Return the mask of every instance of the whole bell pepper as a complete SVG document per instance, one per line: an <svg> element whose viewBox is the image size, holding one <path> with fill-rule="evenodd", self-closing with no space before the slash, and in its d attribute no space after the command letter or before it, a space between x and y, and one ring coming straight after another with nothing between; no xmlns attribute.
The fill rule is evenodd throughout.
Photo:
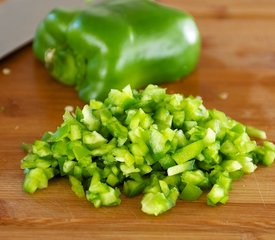
<svg viewBox="0 0 275 240"><path fill-rule="evenodd" d="M75 10L55 9L50 12L37 28L33 44L34 53L48 68L52 76L61 82L70 85L75 85L81 99L88 101L92 98L104 99L111 88L120 89L129 84L134 88L140 88L150 84L158 84L176 81L192 72L197 64L200 52L200 37L198 29L192 17L186 13L157 3L151 0L108 0L97 4L93 4L82 10Z"/></svg>

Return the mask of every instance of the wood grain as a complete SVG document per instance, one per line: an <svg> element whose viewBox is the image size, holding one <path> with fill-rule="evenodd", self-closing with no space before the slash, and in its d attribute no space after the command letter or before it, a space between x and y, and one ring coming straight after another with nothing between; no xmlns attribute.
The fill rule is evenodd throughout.
<svg viewBox="0 0 275 240"><path fill-rule="evenodd" d="M23 172L19 168L21 159L24 155L20 148L22 142L31 143L46 131L55 129L61 122L64 109L67 105L83 107L84 103L79 100L74 89L60 84L51 78L45 68L33 57L31 46L27 46L0 62L0 210L0 239L117 239L266 239L274 239L275 233L275 167L259 167L254 174L244 176L241 180L234 183L228 204L216 207L210 207L205 204L206 195L194 202L178 201L176 207L162 216L154 217L143 214L140 209L140 197L131 199L123 197L121 206L116 207L95 209L91 204L74 196L66 179L58 178L51 181L48 188L33 195L28 195L22 191ZM192 75L176 83L163 85L171 92L178 92L188 95L201 95L207 107L220 109L232 117L246 124L253 125L267 131L269 140L275 142L275 130L274 126L275 112L275 27L275 2L271 0L258 1L254 0L210 1L212 0L159 0L167 5L187 10L194 15L202 34L203 48L198 68ZM225 91L229 97L223 101L218 95ZM8 76L1 72L5 68L12 70Z"/></svg>

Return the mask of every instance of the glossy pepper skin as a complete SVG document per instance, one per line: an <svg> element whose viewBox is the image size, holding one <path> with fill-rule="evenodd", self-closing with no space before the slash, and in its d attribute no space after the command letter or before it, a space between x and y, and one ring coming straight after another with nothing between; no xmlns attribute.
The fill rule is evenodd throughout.
<svg viewBox="0 0 275 240"><path fill-rule="evenodd" d="M38 26L33 45L34 53L48 68L53 77L65 84L75 85L81 99L88 102L90 98L104 99L111 88L120 89L129 84L134 88L140 88L150 84L158 84L176 81L192 72L196 66L200 55L200 37L198 29L192 17L188 14L179 10L173 9L149 0L108 0L97 4L88 6L85 10L75 10L53 9Z"/></svg>

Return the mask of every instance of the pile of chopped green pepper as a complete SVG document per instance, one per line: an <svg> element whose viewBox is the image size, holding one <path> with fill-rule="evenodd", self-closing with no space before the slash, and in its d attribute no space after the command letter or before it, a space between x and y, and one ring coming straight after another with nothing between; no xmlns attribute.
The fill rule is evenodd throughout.
<svg viewBox="0 0 275 240"><path fill-rule="evenodd" d="M121 202L120 198L121 190L127 197L133 197L139 194L144 193L141 203L143 212L154 215L159 215L175 206L177 199L192 201L198 199L204 191L208 191L207 205L225 204L228 200L233 180L237 180L244 174L254 172L258 164L271 165L275 157L275 144L264 140L263 145L259 145L250 137L266 139L265 133L255 128L246 126L230 118L220 111L214 109L210 110L206 109L199 97L185 97L179 94L167 94L165 89L154 85L150 85L142 91L133 90L129 85L121 91L112 89L104 102L92 100L82 110L78 107L74 113L66 111L63 117L64 121L55 131L45 133L41 140L35 141L20 165L26 174L23 186L25 192L33 193L38 189L47 188L49 179L57 175L67 176L70 182L72 190L79 198L85 197L96 207L117 205Z"/></svg>

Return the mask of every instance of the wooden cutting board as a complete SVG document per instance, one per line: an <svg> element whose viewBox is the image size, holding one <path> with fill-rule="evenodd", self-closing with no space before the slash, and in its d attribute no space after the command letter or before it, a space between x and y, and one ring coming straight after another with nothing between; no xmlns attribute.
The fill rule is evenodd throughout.
<svg viewBox="0 0 275 240"><path fill-rule="evenodd" d="M34 58L30 45L0 62L0 239L128 239L275 239L275 164L271 167L259 167L254 174L244 176L241 180L234 182L229 202L225 206L210 207L205 204L206 195L194 202L178 201L177 205L170 211L158 217L149 216L142 213L140 209L140 196L132 199L123 197L121 206L96 209L87 201L79 199L72 193L67 179L55 179L50 182L48 189L40 191L33 195L28 195L22 191L23 172L20 168L20 161L24 155L20 147L22 142L30 143L41 137L45 131L54 130L62 121L62 115L66 106L81 107L85 104L79 100L73 88L62 85L51 78L41 63ZM236 0L229 1L223 0L161 0L165 4L187 10L194 15L202 34L202 53L200 63L196 71L186 79L166 86L169 92L178 92L188 95L201 95L207 108L216 108L223 111L232 117L246 124L253 125L267 131L269 141L275 142L275 26L275 3L271 0L260 1Z"/></svg>

